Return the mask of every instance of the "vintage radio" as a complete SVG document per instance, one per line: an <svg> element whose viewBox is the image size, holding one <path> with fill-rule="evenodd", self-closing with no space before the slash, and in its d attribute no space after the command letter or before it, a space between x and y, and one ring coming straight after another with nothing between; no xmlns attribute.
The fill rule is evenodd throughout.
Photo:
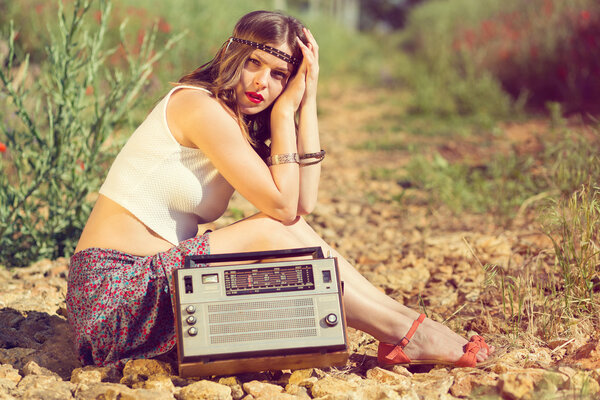
<svg viewBox="0 0 600 400"><path fill-rule="evenodd" d="M320 247L260 252L188 256L185 267L174 271L174 296L179 374L184 376L228 375L245 372L345 365L348 359L345 317L342 300L342 290L336 258L324 258Z"/></svg>

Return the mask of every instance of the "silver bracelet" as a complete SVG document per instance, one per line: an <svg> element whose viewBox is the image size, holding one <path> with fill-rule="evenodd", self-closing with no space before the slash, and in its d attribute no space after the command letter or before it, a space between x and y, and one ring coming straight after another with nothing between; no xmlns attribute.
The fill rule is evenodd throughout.
<svg viewBox="0 0 600 400"><path fill-rule="evenodd" d="M308 159L309 158L313 158L321 160L325 157L326 152L325 150L321 150L321 151L314 153L306 153L300 156L300 160Z"/></svg>
<svg viewBox="0 0 600 400"><path fill-rule="evenodd" d="M286 153L284 154L278 154L272 155L266 158L266 165L268 166L281 164L288 163L299 163L299 158L298 153Z"/></svg>
<svg viewBox="0 0 600 400"><path fill-rule="evenodd" d="M308 153L304 154L299 157L301 161L299 166L308 166L316 164L322 162L325 157L326 153L324 149L319 152L313 153ZM309 159L313 159L315 160L311 161L305 162L307 161L304 161Z"/></svg>

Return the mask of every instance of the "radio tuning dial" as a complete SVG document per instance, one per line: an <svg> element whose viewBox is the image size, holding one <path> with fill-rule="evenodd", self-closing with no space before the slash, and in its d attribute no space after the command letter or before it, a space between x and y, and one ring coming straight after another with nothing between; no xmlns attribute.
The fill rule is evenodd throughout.
<svg viewBox="0 0 600 400"><path fill-rule="evenodd" d="M187 317L186 322L190 325L194 325L197 321L195 317L191 315Z"/></svg>
<svg viewBox="0 0 600 400"><path fill-rule="evenodd" d="M328 326L332 327L338 324L338 318L336 314L332 313L329 313L325 318L325 322Z"/></svg>
<svg viewBox="0 0 600 400"><path fill-rule="evenodd" d="M196 308L192 305L190 305L186 307L186 310L188 314L193 314L196 310Z"/></svg>
<svg viewBox="0 0 600 400"><path fill-rule="evenodd" d="M190 327L188 330L188 334L191 336L195 336L199 333L198 332L197 328L193 327Z"/></svg>

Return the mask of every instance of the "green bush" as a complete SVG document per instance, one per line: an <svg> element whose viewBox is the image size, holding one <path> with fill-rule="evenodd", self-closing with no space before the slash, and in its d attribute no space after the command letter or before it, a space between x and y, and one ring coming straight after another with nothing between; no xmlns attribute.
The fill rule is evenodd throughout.
<svg viewBox="0 0 600 400"><path fill-rule="evenodd" d="M405 35L405 45L432 70L432 76L458 74L464 78L474 77L478 79L489 72L514 99L527 98L529 106L542 107L549 101L562 102L566 111L600 111L600 105L600 38L600 3L594 0L575 0L567 2L556 0L505 0L437 0L426 2L411 13ZM485 97L478 97L478 101L490 101ZM452 81L445 79L444 84L452 85Z"/></svg>
<svg viewBox="0 0 600 400"><path fill-rule="evenodd" d="M77 0L64 10L59 0L57 10L58 22L49 33L45 56L35 65L29 65L29 57L15 54L15 32L11 25L8 41L8 53L0 68L2 111L0 125L0 142L2 146L0 157L0 260L4 265L21 266L43 257L53 258L71 254L91 209L93 194L98 188L109 162L115 154L114 147L108 143L109 135L127 124L128 114L140 93L146 88L153 65L177 39L168 40L163 50L155 51L153 47L157 29L147 32L138 48L123 43L112 48L106 46L105 40L111 7L110 1L99 0L97 9L92 8L92 1ZM110 58L118 51L122 52L125 66L120 67L111 66ZM100 17L97 23L90 23L88 17L95 9Z"/></svg>
<svg viewBox="0 0 600 400"><path fill-rule="evenodd" d="M460 163L450 163L437 153L431 161L423 156L413 157L407 167L408 180L430 193L433 205L445 204L452 211L458 214L463 212L490 213L495 216L502 222L513 216L519 207L526 199L543 190L547 184L542 180L536 179L530 172L533 162L532 158L513 155L506 156L498 155L488 161L485 165L471 166Z"/></svg>
<svg viewBox="0 0 600 400"><path fill-rule="evenodd" d="M512 151L506 154L496 154L474 167L462 162L452 163L436 153L433 158L422 156L414 156L406 167L407 179L420 188L429 192L432 204L436 205L444 204L455 213L465 212L490 213L499 218L499 222L512 218L519 209L528 206L528 201L536 201L548 197L558 201L569 198L582 187L589 188L600 181L600 133L595 129L589 129L584 133L574 131L564 126L559 126L546 135L544 151L534 154L519 154Z"/></svg>

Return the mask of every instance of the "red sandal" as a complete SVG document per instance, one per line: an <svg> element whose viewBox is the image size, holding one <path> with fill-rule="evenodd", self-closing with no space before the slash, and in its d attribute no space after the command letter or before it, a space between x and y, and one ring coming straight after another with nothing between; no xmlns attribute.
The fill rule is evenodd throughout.
<svg viewBox="0 0 600 400"><path fill-rule="evenodd" d="M388 343L380 342L378 348L378 362L384 366L388 366L398 364L438 364L453 365L457 367L475 367L477 364L476 357L481 348L486 348L489 353L489 348L485 341L481 336L475 335L471 337L469 342L463 347L464 353L458 361L454 362L439 360L417 360L413 361L404 353L403 348L407 345L419 326L426 318L426 314L421 314L413 323L405 337L395 345Z"/></svg>

